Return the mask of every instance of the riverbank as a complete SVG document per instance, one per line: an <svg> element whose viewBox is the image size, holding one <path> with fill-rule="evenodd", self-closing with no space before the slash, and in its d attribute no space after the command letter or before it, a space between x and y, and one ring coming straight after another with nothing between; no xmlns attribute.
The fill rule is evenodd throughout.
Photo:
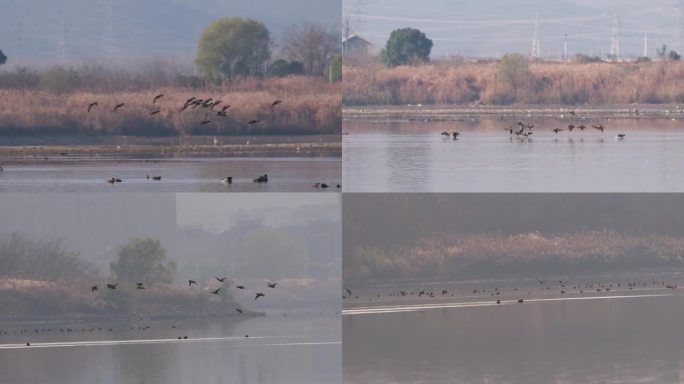
<svg viewBox="0 0 684 384"><path fill-rule="evenodd" d="M215 145L134 145L130 146L108 145L56 146L0 146L0 160L4 164L33 164L47 162L51 164L62 162L71 161L75 158L87 157L102 160L107 157L117 160L147 157L146 161L158 161L164 158L193 157L209 157L270 156L317 157L341 157L341 143L304 143L241 144Z"/></svg>
<svg viewBox="0 0 684 384"><path fill-rule="evenodd" d="M393 122L408 122L419 121L426 122L449 121L460 121L470 119L502 119L514 118L522 120L533 118L553 118L570 120L628 118L640 119L653 118L684 119L684 107L675 104L661 105L649 105L587 106L578 107L529 105L504 107L479 104L467 105L403 105L345 106L342 110L342 117L344 121Z"/></svg>

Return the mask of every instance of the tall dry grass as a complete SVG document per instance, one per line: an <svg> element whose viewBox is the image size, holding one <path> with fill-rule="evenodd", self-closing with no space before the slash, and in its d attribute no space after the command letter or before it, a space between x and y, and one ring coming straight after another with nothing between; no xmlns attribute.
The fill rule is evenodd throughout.
<svg viewBox="0 0 684 384"><path fill-rule="evenodd" d="M359 249L353 256L349 263L345 262L345 276L346 280L391 279L409 279L426 278L435 279L493 277L529 277L549 275L566 275L609 272L633 272L646 270L684 268L684 237L653 235L641 236L622 234L610 231L589 231L575 233L546 236L536 232L509 236L497 234L441 235L423 238L414 245L404 248L397 252L387 252L378 248Z"/></svg>
<svg viewBox="0 0 684 384"><path fill-rule="evenodd" d="M524 84L514 88L497 76L497 62L468 63L453 61L414 66L402 66L394 68L387 68L375 62L368 61L345 66L343 70L343 103L347 105L464 104L478 101L495 105L518 104L614 105L634 103L673 103L684 102L684 62L616 63L529 63L530 77Z"/></svg>
<svg viewBox="0 0 684 384"><path fill-rule="evenodd" d="M119 90L112 92L95 92L83 89L60 95L34 88L18 89L0 89L0 134L55 134L70 133L87 134L162 135L209 134L223 135L238 134L316 134L335 133L341 131L341 97L338 85L330 84L323 79L311 77L295 77L276 79L239 79L229 85L203 87L198 89L175 86L150 89ZM222 100L231 106L226 117L218 117L216 113L203 108L178 112L183 103L192 96L205 99L209 97ZM157 93L163 93L165 97L153 105L152 100ZM94 100L100 104L88 114L87 107ZM125 106L116 112L112 112L113 106L124 101ZM270 105L277 98L284 102L271 110ZM246 123L254 118L262 122L252 126ZM199 125L205 119L213 120L208 125ZM157 108L162 110L154 116L149 113Z"/></svg>

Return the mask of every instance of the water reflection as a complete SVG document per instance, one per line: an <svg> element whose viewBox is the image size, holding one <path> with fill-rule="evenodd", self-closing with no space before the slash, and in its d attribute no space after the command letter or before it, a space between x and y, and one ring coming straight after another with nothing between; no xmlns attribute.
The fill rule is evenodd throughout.
<svg viewBox="0 0 684 384"><path fill-rule="evenodd" d="M197 192L306 192L313 191L312 185L318 182L324 182L333 187L327 190L337 191L336 185L341 182L341 158L282 158L267 158L184 159L157 161L129 160L107 161L74 161L58 164L33 164L5 165L4 170L0 175L0 192ZM253 179L265 173L269 175L269 183L253 183ZM105 180L116 176L124 181L115 185L107 184ZM229 185L219 181L228 176L233 176L233 183ZM146 175L163 177L161 181L147 180Z"/></svg>
<svg viewBox="0 0 684 384"><path fill-rule="evenodd" d="M338 316L289 319L276 316L228 324L190 324L177 331L189 334L189 340L172 340L162 343L140 343L124 345L109 345L42 348L37 345L15 349L0 349L0 369L5 383L46 383L69 384L92 383L261 383L339 383L341 375L341 359L340 320ZM119 339L128 339L141 337L133 331L121 331L107 336ZM225 340L195 340L201 336L233 335ZM24 341L26 337L2 336L0 343ZM169 329L144 335L152 340L160 334L169 335Z"/></svg>
<svg viewBox="0 0 684 384"><path fill-rule="evenodd" d="M376 124L367 122L345 122L345 128L350 134L344 137L343 150L343 179L345 191L355 192L418 191L451 192L619 192L684 191L684 133L677 122L663 119L617 119L606 122L607 130L603 133L591 128L580 131L553 133L550 128L567 125L567 121L549 120L536 121L533 137L524 141L511 136L502 128L512 124L496 119L453 122ZM458 140L445 139L439 132L456 130L462 133ZM616 138L617 133L626 133L626 137L623 141Z"/></svg>
<svg viewBox="0 0 684 384"><path fill-rule="evenodd" d="M343 316L343 381L349 383L417 383L421 382L442 383L548 383L661 382L682 383L683 352L680 347L684 339L677 321L684 313L684 295L675 293L654 297L611 298L592 300L563 300L532 302L521 304L480 306L429 310L425 311Z"/></svg>

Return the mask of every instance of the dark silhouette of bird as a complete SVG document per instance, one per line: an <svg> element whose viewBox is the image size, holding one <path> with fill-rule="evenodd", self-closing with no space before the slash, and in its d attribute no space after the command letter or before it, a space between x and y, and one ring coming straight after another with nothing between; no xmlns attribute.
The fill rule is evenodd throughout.
<svg viewBox="0 0 684 384"><path fill-rule="evenodd" d="M191 286L194 284L197 285L197 282L194 280L188 280L188 285Z"/></svg>
<svg viewBox="0 0 684 384"><path fill-rule="evenodd" d="M255 300L256 300L260 297L265 297L265 294L261 293L256 293L254 301Z"/></svg>
<svg viewBox="0 0 684 384"><path fill-rule="evenodd" d="M226 277L218 278L220 277L215 277L216 280L223 283L227 279L227 275Z"/></svg>
<svg viewBox="0 0 684 384"><path fill-rule="evenodd" d="M249 125L253 125L258 123L261 121L259 120L252 120L248 121L248 123Z"/></svg>
<svg viewBox="0 0 684 384"><path fill-rule="evenodd" d="M91 292L97 291L99 289L98 285L95 285L91 287Z"/></svg>
<svg viewBox="0 0 684 384"><path fill-rule="evenodd" d="M451 136L450 135L449 132L444 131L439 134L447 137Z"/></svg>
<svg viewBox="0 0 684 384"><path fill-rule="evenodd" d="M518 299L517 303L518 301L518 303L522 303L525 301L522 299Z"/></svg>
<svg viewBox="0 0 684 384"><path fill-rule="evenodd" d="M212 120L204 120L199 124L201 125L205 125L212 122L210 121Z"/></svg>
<svg viewBox="0 0 684 384"><path fill-rule="evenodd" d="M145 286L144 288L143 283L136 283L136 289L145 289Z"/></svg>
<svg viewBox="0 0 684 384"><path fill-rule="evenodd" d="M158 100L164 97L164 95L163 94L160 94L156 95L153 99L153 104L155 104L157 100Z"/></svg>
<svg viewBox="0 0 684 384"><path fill-rule="evenodd" d="M582 131L587 127L583 124L581 124L577 127Z"/></svg>
<svg viewBox="0 0 684 384"><path fill-rule="evenodd" d="M603 132L605 128L603 125L597 124L599 125L592 125L592 127Z"/></svg>
<svg viewBox="0 0 684 384"><path fill-rule="evenodd" d="M107 284L107 288L110 289L115 290L118 285L118 283L113 283L115 284Z"/></svg>
<svg viewBox="0 0 684 384"><path fill-rule="evenodd" d="M271 105L271 109L272 109L279 104L283 102L283 101L279 99L274 101L273 101Z"/></svg>
<svg viewBox="0 0 684 384"><path fill-rule="evenodd" d="M241 308L236 308L236 311L241 314L243 313L243 310L239 309Z"/></svg>
<svg viewBox="0 0 684 384"><path fill-rule="evenodd" d="M455 131L452 134L452 136L454 140L457 139L460 134L459 132Z"/></svg>
<svg viewBox="0 0 684 384"><path fill-rule="evenodd" d="M568 127L569 132L573 132L571 131L576 127L572 124L570 124L566 127Z"/></svg>
<svg viewBox="0 0 684 384"><path fill-rule="evenodd" d="M499 304L502 302L499 300L497 300L496 303Z"/></svg>
<svg viewBox="0 0 684 384"><path fill-rule="evenodd" d="M514 131L514 129L509 127L510 128L504 128L505 131L509 131L509 134L512 135Z"/></svg>
<svg viewBox="0 0 684 384"><path fill-rule="evenodd" d="M116 111L126 105L125 104L123 101L122 103L118 104L113 108L113 112L117 112Z"/></svg>
<svg viewBox="0 0 684 384"><path fill-rule="evenodd" d="M236 288L239 289L244 289L246 288L242 285L237 285Z"/></svg>
<svg viewBox="0 0 684 384"><path fill-rule="evenodd" d="M553 131L553 132L557 134L558 133L564 130L559 128L555 128L551 130Z"/></svg>
<svg viewBox="0 0 684 384"><path fill-rule="evenodd" d="M213 293L211 294L218 295L222 288L219 288L213 291L210 292Z"/></svg>
<svg viewBox="0 0 684 384"><path fill-rule="evenodd" d="M154 110L150 112L150 115L154 115L158 114L161 110L157 109L158 110Z"/></svg>
<svg viewBox="0 0 684 384"><path fill-rule="evenodd" d="M352 291L349 291L351 290L347 288L345 289L349 296L351 297L352 295Z"/></svg>
<svg viewBox="0 0 684 384"><path fill-rule="evenodd" d="M270 288L275 288L278 283L276 281L275 283L267 282L267 286Z"/></svg>
<svg viewBox="0 0 684 384"><path fill-rule="evenodd" d="M624 139L626 135L627 134L622 133L618 133L620 134L617 134L617 138L620 140Z"/></svg>
<svg viewBox="0 0 684 384"><path fill-rule="evenodd" d="M88 112L90 112L93 107L98 106L99 106L99 103L97 101L90 103L88 106Z"/></svg>
<svg viewBox="0 0 684 384"><path fill-rule="evenodd" d="M573 116L576 116L576 112L574 110L570 110L569 113L570 114Z"/></svg>
<svg viewBox="0 0 684 384"><path fill-rule="evenodd" d="M232 177L229 176L223 179L221 179L221 182L229 184L233 183L232 182Z"/></svg>
<svg viewBox="0 0 684 384"><path fill-rule="evenodd" d="M162 177L160 176L152 176L152 180L160 181Z"/></svg>
<svg viewBox="0 0 684 384"><path fill-rule="evenodd" d="M262 175L264 176L259 176L258 178L254 179L253 178L253 182L262 183L268 182L268 178L267 174Z"/></svg>

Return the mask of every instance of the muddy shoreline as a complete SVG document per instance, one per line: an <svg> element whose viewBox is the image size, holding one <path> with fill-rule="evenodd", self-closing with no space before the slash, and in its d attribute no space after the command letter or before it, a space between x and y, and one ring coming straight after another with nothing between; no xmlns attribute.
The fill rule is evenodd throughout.
<svg viewBox="0 0 684 384"><path fill-rule="evenodd" d="M342 147L341 143L290 143L268 144L239 144L217 145L133 145L129 146L109 145L46 146L0 146L0 160L3 164L32 163L48 162L53 163L65 162L77 160L91 160L106 161L137 160L156 161L175 158L195 158L276 156L289 157L340 157Z"/></svg>

